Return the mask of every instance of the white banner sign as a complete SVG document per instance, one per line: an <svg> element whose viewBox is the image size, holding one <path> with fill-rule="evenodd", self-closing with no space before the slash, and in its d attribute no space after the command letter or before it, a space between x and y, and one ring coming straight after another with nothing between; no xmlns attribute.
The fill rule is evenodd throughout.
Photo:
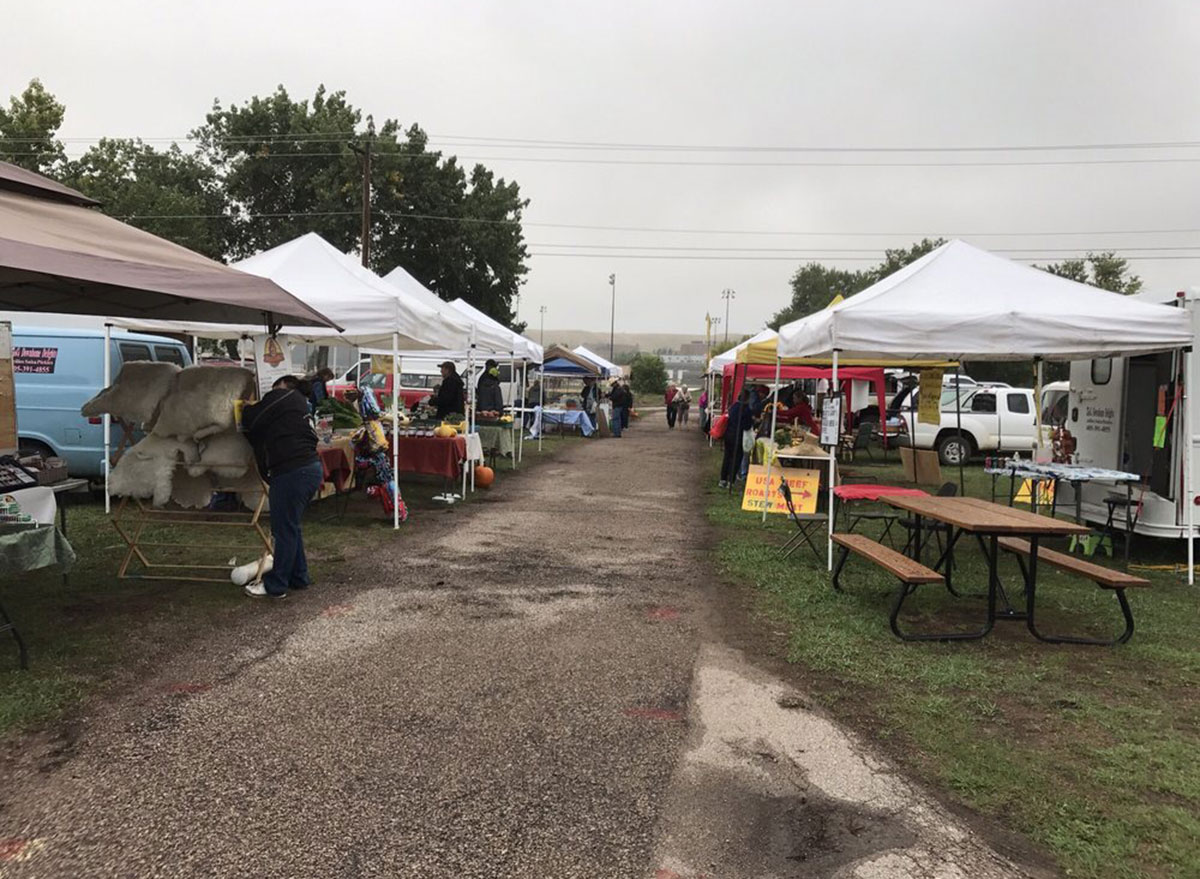
<svg viewBox="0 0 1200 879"><path fill-rule="evenodd" d="M828 446L834 446L838 445L840 438L841 408L841 396L829 396L824 399L822 410L820 436L820 444Z"/></svg>
<svg viewBox="0 0 1200 879"><path fill-rule="evenodd" d="M287 352L286 339L262 334L253 337L255 362L260 397L270 391L273 383L290 372L290 359Z"/></svg>

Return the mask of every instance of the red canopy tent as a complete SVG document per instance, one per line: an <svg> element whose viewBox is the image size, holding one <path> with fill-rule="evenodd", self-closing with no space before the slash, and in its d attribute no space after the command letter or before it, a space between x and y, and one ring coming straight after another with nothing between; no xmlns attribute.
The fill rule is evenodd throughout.
<svg viewBox="0 0 1200 879"><path fill-rule="evenodd" d="M766 379L768 384L775 380L776 365L763 364L731 363L724 366L722 382L722 412L726 411L729 401L736 400L746 380ZM880 367L840 367L838 371L839 383L855 380L866 381L873 383L877 397L881 432L885 432L886 408L886 394L884 369ZM829 366L784 366L779 367L780 380L813 379L831 379L833 369Z"/></svg>

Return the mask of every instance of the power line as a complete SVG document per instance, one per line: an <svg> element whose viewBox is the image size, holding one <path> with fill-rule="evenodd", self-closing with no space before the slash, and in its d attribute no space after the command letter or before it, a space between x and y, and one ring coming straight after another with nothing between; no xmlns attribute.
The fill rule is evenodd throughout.
<svg viewBox="0 0 1200 879"><path fill-rule="evenodd" d="M676 227L624 226L592 224L544 222L510 219L496 219L423 214L392 211L376 211L381 215L398 220L423 220L494 225L517 225L528 227L621 232L756 236L857 237L938 238L1098 236L1112 235L1175 234L1200 234L1200 227L1190 228L1063 230L999 231L931 230L904 230L888 231L866 230L786 230L707 229ZM318 216L358 216L359 210L341 211L308 211L265 213L252 213L242 216L223 214L184 214L124 215L114 217L121 220L196 219L243 219Z"/></svg>
<svg viewBox="0 0 1200 879"><path fill-rule="evenodd" d="M1104 151L1184 149L1200 147L1200 140L1091 142L1040 144L972 144L873 146L857 145L748 145L614 142L427 133L430 142L458 142L507 148L642 151L749 153L958 153ZM250 143L276 141L331 140L366 136L364 131L330 131L216 135L213 140L226 143ZM105 135L93 137L9 137L8 142L36 142L91 143L101 140L140 140L145 143L158 142L199 143L203 138L188 134L177 136Z"/></svg>
<svg viewBox="0 0 1200 879"><path fill-rule="evenodd" d="M738 261L778 261L795 262L797 257L791 256L740 255L662 254L624 254L602 253L540 252L530 252L529 257L556 257L614 259L663 260ZM848 256L836 255L822 256L816 255L806 258L811 261L846 262L879 262L879 256ZM1154 256L1131 256L1126 259L1131 261L1184 260L1200 260L1200 254L1190 256L1176 255ZM1012 260L1034 262L1045 257L1013 255ZM1086 254L1078 254L1073 258L1084 259Z"/></svg>
<svg viewBox="0 0 1200 879"><path fill-rule="evenodd" d="M529 242L528 247L571 248L598 250L627 250L631 251L646 250L664 251L737 252L777 252L799 254L818 252L822 254L879 253L878 248L867 247L845 248L796 248L774 247L718 246L698 246L607 244ZM1200 244L1192 245L1134 246L1107 245L1103 247L1089 248L1072 247L1068 248L990 248L992 253L1077 253L1082 249L1091 252L1116 251L1120 253L1154 251L1200 251Z"/></svg>
<svg viewBox="0 0 1200 879"><path fill-rule="evenodd" d="M419 153L381 152L375 155L380 160L418 161L423 160L456 160L460 162L519 162L523 163L604 166L690 167L703 168L724 167L733 168L940 168L1098 166L1117 165L1171 165L1200 163L1200 156L1184 157L1131 157L1100 159L1040 159L1009 161L953 161L947 162L917 161L691 161L648 159L584 158L552 156L476 156L442 155L436 151ZM245 155L244 160L265 160L323 158L353 158L349 151L326 151L322 152L273 152ZM10 157L44 155L40 152L3 151L0 155ZM86 154L68 157L76 160ZM158 157L136 157L140 159L154 159Z"/></svg>

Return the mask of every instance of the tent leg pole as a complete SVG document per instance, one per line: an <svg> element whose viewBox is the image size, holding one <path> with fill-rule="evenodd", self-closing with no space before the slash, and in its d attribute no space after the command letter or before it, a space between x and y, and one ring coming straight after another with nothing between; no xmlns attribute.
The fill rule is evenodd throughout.
<svg viewBox="0 0 1200 879"><path fill-rule="evenodd" d="M398 451L398 414L401 403L400 389L401 385L401 373L399 363L399 340L398 333L393 333L392 344L393 390L392 398L392 482L393 526L394 530L399 530Z"/></svg>
<svg viewBox="0 0 1200 879"><path fill-rule="evenodd" d="M1186 487L1185 492L1185 502L1187 506L1187 543L1188 585L1193 586L1195 582L1194 562L1195 508L1193 463L1195 443L1194 436L1193 402L1190 387L1194 366L1194 353L1185 353L1184 395L1186 442L1184 443Z"/></svg>
<svg viewBox="0 0 1200 879"><path fill-rule="evenodd" d="M544 390L545 374L544 368L540 370L539 391L539 405L538 420L540 423L544 410ZM538 448L539 454L542 450L542 440L545 429L544 422L538 424L539 428L538 439Z"/></svg>
<svg viewBox="0 0 1200 879"><path fill-rule="evenodd" d="M963 444L961 426L961 411L959 377L960 373L960 365L955 365L956 431L960 451L959 466L959 490L960 496L965 496L965 449ZM939 399L941 389L937 388Z"/></svg>
<svg viewBox="0 0 1200 879"><path fill-rule="evenodd" d="M111 468L111 415L106 412L103 416L103 431L104 453L103 469L105 486L105 515L111 514L110 474ZM111 336L112 325L105 322L104 329L103 375L104 386L106 389L112 385Z"/></svg>
<svg viewBox="0 0 1200 879"><path fill-rule="evenodd" d="M778 410L778 394L781 371L781 360L777 355L776 362L776 370L772 396L772 412L770 436L771 443L773 444L777 426ZM765 525L770 504L770 481L774 452L773 448L768 452L764 486L764 503L762 517L762 521Z"/></svg>
<svg viewBox="0 0 1200 879"><path fill-rule="evenodd" d="M515 402L516 398L515 389L516 365L515 352L513 352L510 361L510 379L509 383L510 389L510 400ZM517 456L514 448L511 454L511 469L515 470L517 466ZM515 416L513 423L515 423Z"/></svg>
<svg viewBox="0 0 1200 879"><path fill-rule="evenodd" d="M1042 358L1036 358L1036 370L1034 402L1035 408L1035 436L1036 442L1035 461L1040 460L1043 446L1043 430L1042 413L1043 373L1043 362Z"/></svg>
<svg viewBox="0 0 1200 879"><path fill-rule="evenodd" d="M837 452L837 438L835 435L833 444L829 446L830 461L829 465L827 515L828 522L827 555L827 570L832 572L833 566L833 543L832 538L834 527L834 504L835 500L834 491L836 475L835 471ZM835 348L832 352L832 363L830 389L832 394L836 395L838 384L838 367L839 351ZM840 417L837 424L840 430Z"/></svg>

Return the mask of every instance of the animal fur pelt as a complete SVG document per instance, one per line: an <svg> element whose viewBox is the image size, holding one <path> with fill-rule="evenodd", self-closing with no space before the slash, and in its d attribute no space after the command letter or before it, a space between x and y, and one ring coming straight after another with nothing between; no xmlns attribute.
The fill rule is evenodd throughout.
<svg viewBox="0 0 1200 879"><path fill-rule="evenodd" d="M235 429L233 406L234 400L250 398L254 390L254 373L241 367L225 366L220 367L200 366L186 368L178 373L168 394L163 401L153 431L156 435L181 439L196 440Z"/></svg>
<svg viewBox="0 0 1200 879"><path fill-rule="evenodd" d="M253 466L254 458L253 451L248 441L238 431L227 431L204 439L199 445L200 457L197 463L188 467L188 473L192 476L199 476L205 473L212 473L220 480L224 481L237 479L245 475Z"/></svg>
<svg viewBox="0 0 1200 879"><path fill-rule="evenodd" d="M214 484L211 474L203 473L197 476L190 473L191 468L185 469L181 467L174 470L171 489L171 499L182 508L203 508L209 505L214 492Z"/></svg>
<svg viewBox="0 0 1200 879"><path fill-rule="evenodd" d="M171 500L172 486L176 468L179 463L192 464L199 460L199 454L195 444L191 442L183 442L150 434L142 439L122 456L110 475L110 490L113 495L140 498L149 498L154 506L164 506Z"/></svg>
<svg viewBox="0 0 1200 879"><path fill-rule="evenodd" d="M152 427L160 405L181 370L174 364L162 362L136 361L124 365L111 385L82 405L80 412L85 417L94 417L107 414L136 426Z"/></svg>

